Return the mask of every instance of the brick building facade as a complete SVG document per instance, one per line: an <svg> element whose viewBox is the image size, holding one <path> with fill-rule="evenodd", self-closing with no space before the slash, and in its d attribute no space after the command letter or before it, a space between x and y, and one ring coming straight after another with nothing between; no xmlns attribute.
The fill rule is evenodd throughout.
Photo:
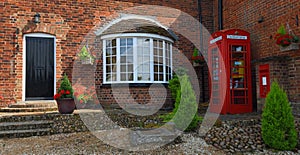
<svg viewBox="0 0 300 155"><path fill-rule="evenodd" d="M38 46L33 43L29 45L30 40L37 37L42 38L38 42L51 42L54 46L54 60L49 60L54 66L54 71L50 72L55 75L49 79L54 81L54 89L59 86L59 80L65 72L70 79L79 78L71 75L79 75L78 72L73 73L77 63L76 55L81 48L86 36L94 29L101 28L122 16L122 13L129 14L153 15L153 18L166 28L170 27L169 23L181 15L181 11L188 14L196 19L199 19L199 10L197 6L202 6L202 12L212 12L212 5L207 5L211 1L203 1L198 5L198 0L193 0L188 2L176 1L142 1L138 0L118 1L75 1L59 0L57 1L4 1L0 2L1 9L0 38L0 70L1 74L0 93L3 98L0 103L1 107L26 100L27 96L27 89L31 89L32 93L42 91L43 87L28 88L30 81L26 74L26 65L31 63L34 59L29 61L29 55L25 52ZM100 103L114 103L110 86L103 84L103 64L102 55L97 54L97 59L94 66L87 67L81 74L90 74L96 77L95 82ZM130 90L133 98L139 103L147 103L149 99L149 84L130 85ZM175 34L179 36L179 41L174 41L173 46L190 58L194 47L191 42L179 34ZM152 5L163 6L178 9L172 12L167 10L162 13L157 13L153 10L149 9L133 10L129 8L145 5ZM210 16L203 17L203 21L212 31L212 21ZM33 23L35 14L40 13L40 23ZM183 23L181 27L188 27L190 23ZM168 95L166 102L170 101L170 96ZM95 74L88 72L94 70ZM40 67L39 70L45 69ZM35 87L35 84L30 85ZM99 37L94 40L102 38Z"/></svg>
<svg viewBox="0 0 300 155"><path fill-rule="evenodd" d="M0 26L0 77L1 81L0 86L0 94L5 98L0 102L1 106L6 106L11 103L19 102L25 100L24 83L26 83L24 76L24 36L35 33L39 33L55 37L55 74L56 88L59 84L58 81L64 73L72 75L74 65L76 65L76 54L81 47L86 35L97 26L96 29L104 26L120 17L120 12L130 14L134 13L138 14L142 12L142 15L155 15L156 20L164 26L168 28L171 22L179 16L181 11L186 13L198 20L207 28L210 33L217 31L221 25L223 29L237 28L246 30L251 34L252 68L254 90L253 94L256 98L258 110L260 109L264 99L260 98L259 91L258 67L262 64L270 64L270 80L277 79L287 92L290 100L296 104L300 101L300 83L299 79L300 73L296 70L300 69L300 57L299 50L295 51L291 51L281 52L273 39L278 27L282 24L286 25L287 22L296 35L300 35L299 21L300 3L296 0L288 1L278 1L274 2L270 0L258 1L260 0L240 0L224 1L216 0L212 1L208 0L193 0L187 1L175 0L151 1L137 0L115 1L70 1L66 0L48 1L31 1L4 1L0 2L1 9ZM95 76L97 77L95 81L100 102L111 103L112 94L109 85L103 85L103 59L97 59L97 66L91 66L90 71L96 69ZM209 96L207 70L207 66L205 64L195 68L200 84L200 101L205 102L209 100ZM194 46L187 38L180 34L176 33L178 40L174 39L173 46L190 58L193 52ZM136 100L140 103L147 103L149 99L148 89L150 85L131 85L130 90ZM142 6L144 5L155 5L168 7L178 9L179 12L166 10L164 14L160 14L150 9L130 10L133 6ZM34 15L38 12L41 16L41 22L37 24L33 23ZM181 27L190 27L189 23L182 23ZM222 8L220 8L220 2L222 2ZM207 43L202 41L202 45ZM104 55L98 55L100 58ZM223 18L219 18L221 14Z"/></svg>

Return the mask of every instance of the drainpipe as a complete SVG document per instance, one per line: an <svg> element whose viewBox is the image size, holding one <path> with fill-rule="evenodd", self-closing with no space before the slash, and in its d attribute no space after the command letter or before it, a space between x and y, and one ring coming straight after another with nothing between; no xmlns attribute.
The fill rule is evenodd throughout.
<svg viewBox="0 0 300 155"><path fill-rule="evenodd" d="M218 22L219 30L222 30L223 28L223 4L222 6L223 1L222 0L218 0Z"/></svg>
<svg viewBox="0 0 300 155"><path fill-rule="evenodd" d="M202 51L203 51L203 37L202 22L202 13L201 0L198 0L198 13L200 25L200 47L198 55L202 54L199 52ZM201 73L202 79L201 84L202 82L202 100L203 98L202 102L205 102L205 82L204 78L205 72L204 73L204 68L202 65Z"/></svg>

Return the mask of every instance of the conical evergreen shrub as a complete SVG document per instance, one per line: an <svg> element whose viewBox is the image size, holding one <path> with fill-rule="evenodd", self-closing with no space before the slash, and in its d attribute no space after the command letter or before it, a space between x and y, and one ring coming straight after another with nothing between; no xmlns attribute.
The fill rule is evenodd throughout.
<svg viewBox="0 0 300 155"><path fill-rule="evenodd" d="M294 119L288 99L286 94L279 86L277 82L272 82L271 89L266 98L265 106L263 110L262 117L262 137L265 144L272 148L279 150L291 150L295 148L297 144L297 133L295 128Z"/></svg>
<svg viewBox="0 0 300 155"><path fill-rule="evenodd" d="M202 118L198 115L197 111L198 109L198 105L196 101L196 97L188 76L186 75L182 75L184 76L177 76L180 81L179 91L178 89L176 92L176 96L175 107L171 113L161 116L164 120L164 122L173 121L177 129L183 130L186 131L190 131L194 130L198 127L198 123Z"/></svg>
<svg viewBox="0 0 300 155"><path fill-rule="evenodd" d="M67 94L62 94L62 97L60 98L73 98L73 94L74 90L73 89L70 81L69 80L67 75L65 73L63 77L61 80L60 87L58 88L58 92L61 92L61 90L68 91L71 93Z"/></svg>

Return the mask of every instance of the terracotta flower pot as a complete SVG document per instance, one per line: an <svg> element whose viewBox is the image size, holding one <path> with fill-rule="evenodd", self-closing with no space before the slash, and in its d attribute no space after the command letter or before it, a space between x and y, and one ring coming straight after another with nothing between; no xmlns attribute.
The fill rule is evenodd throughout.
<svg viewBox="0 0 300 155"><path fill-rule="evenodd" d="M74 111L75 107L75 103L73 98L66 98L62 99L55 100L57 101L58 109L59 113L64 114L72 114Z"/></svg>

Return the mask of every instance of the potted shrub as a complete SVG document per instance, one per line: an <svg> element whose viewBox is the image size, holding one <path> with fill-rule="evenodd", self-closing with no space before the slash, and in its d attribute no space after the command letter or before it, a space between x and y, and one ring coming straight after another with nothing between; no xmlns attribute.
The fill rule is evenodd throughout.
<svg viewBox="0 0 300 155"><path fill-rule="evenodd" d="M81 50L78 54L80 60L82 64L93 64L94 62L95 57L91 54L89 53L86 46L83 46Z"/></svg>
<svg viewBox="0 0 300 155"><path fill-rule="evenodd" d="M58 90L58 93L54 95L54 99L56 100L58 107L58 111L62 114L69 114L73 113L73 112L75 108L75 103L73 97L73 89L69 80L66 74L65 74L61 80L60 86Z"/></svg>
<svg viewBox="0 0 300 155"><path fill-rule="evenodd" d="M193 55L192 56L193 66L199 66L199 64L203 59L203 57L199 55L199 52L197 48L194 48Z"/></svg>
<svg viewBox="0 0 300 155"><path fill-rule="evenodd" d="M277 31L277 34L275 36L276 44L280 46L280 50L283 51L295 50L299 49L299 43L298 45L299 39L300 38L290 31L288 35L285 29L284 25L281 25Z"/></svg>
<svg viewBox="0 0 300 155"><path fill-rule="evenodd" d="M95 87L88 88L79 84L75 84L74 87L75 93L74 91L74 96L77 101L76 106L77 109L88 108L93 108L94 106L94 99L96 98L95 93Z"/></svg>

